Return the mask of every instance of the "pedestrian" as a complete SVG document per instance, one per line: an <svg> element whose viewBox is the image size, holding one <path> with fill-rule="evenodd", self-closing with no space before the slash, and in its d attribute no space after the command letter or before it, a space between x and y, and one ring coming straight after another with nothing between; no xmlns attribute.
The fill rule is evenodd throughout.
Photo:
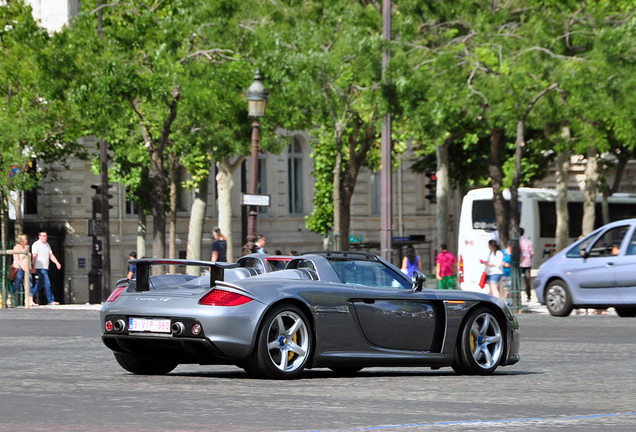
<svg viewBox="0 0 636 432"><path fill-rule="evenodd" d="M13 303L15 302L15 297L18 290L24 279L27 269L27 262L28 258L27 254L13 254L13 259L12 268L17 269L17 271L11 290L11 297L7 297L7 307L13 307ZM21 252L26 251L26 246L28 243L28 237L24 234L18 234L13 251L19 251Z"/></svg>
<svg viewBox="0 0 636 432"><path fill-rule="evenodd" d="M511 304L511 299L507 297L509 296L509 291L511 271L511 261L512 247L510 244L502 250L503 256L503 272L502 277L500 281L500 294L502 299L507 299L508 304Z"/></svg>
<svg viewBox="0 0 636 432"><path fill-rule="evenodd" d="M486 281L488 284L490 290L490 294L498 298L500 297L498 287L500 281L503 274L503 254L496 241L490 240L488 243L489 253L486 260L480 259L480 262L486 266L485 270L487 275Z"/></svg>
<svg viewBox="0 0 636 432"><path fill-rule="evenodd" d="M439 289L448 289L450 290L455 289L455 275L457 272L457 259L452 253L447 250L447 244L440 244L440 252L436 258L436 277L439 282Z"/></svg>
<svg viewBox="0 0 636 432"><path fill-rule="evenodd" d="M416 255L415 249L409 245L406 250L406 253L403 259L402 264L401 270L408 276L412 278L414 271L421 271L422 267L420 257Z"/></svg>
<svg viewBox="0 0 636 432"><path fill-rule="evenodd" d="M48 273L49 264L51 260L55 264L57 269L61 270L61 265L60 263L53 253L50 246L47 241L49 237L45 231L39 233L38 240L32 246L32 255L33 265L31 272L38 275L38 281L31 290L30 297L30 306L37 306L38 304L34 302L33 298L38 292L42 285L44 285L48 303L50 305L59 305L51 291L51 285Z"/></svg>
<svg viewBox="0 0 636 432"><path fill-rule="evenodd" d="M257 248L257 252L261 254L265 254L267 253L264 247L265 247L266 243L266 237L263 235L258 235L257 238L256 242Z"/></svg>
<svg viewBox="0 0 636 432"><path fill-rule="evenodd" d="M527 302L531 302L531 275L530 273L532 265L532 259L534 254L532 242L528 239L524 237L524 229L520 227L520 237L519 241L520 255L520 271L524 281L526 290Z"/></svg>
<svg viewBox="0 0 636 432"><path fill-rule="evenodd" d="M136 265L132 264L129 263L128 271L127 275L127 279L130 280L136 279ZM133 260L137 258L137 254L135 251L131 251L129 255L129 260Z"/></svg>
<svg viewBox="0 0 636 432"><path fill-rule="evenodd" d="M296 256L298 255L298 251L294 250L291 250L290 253L291 256Z"/></svg>
<svg viewBox="0 0 636 432"><path fill-rule="evenodd" d="M220 227L214 227L212 234L214 239L212 246L211 261L214 262L227 262L227 237L221 233Z"/></svg>

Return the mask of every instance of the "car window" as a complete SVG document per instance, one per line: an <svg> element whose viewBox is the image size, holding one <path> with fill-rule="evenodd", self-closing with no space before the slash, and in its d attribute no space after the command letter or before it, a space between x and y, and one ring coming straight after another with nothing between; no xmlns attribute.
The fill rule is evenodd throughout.
<svg viewBox="0 0 636 432"><path fill-rule="evenodd" d="M255 258L243 258L240 263L241 268L242 267L251 267L256 269L261 272L264 272L264 268L263 264L259 259Z"/></svg>
<svg viewBox="0 0 636 432"><path fill-rule="evenodd" d="M627 247L625 255L636 255L636 230L634 230L634 234L633 234Z"/></svg>
<svg viewBox="0 0 636 432"><path fill-rule="evenodd" d="M300 260L296 266L297 269L307 269L311 270L316 271L316 270L315 266L313 262L309 260Z"/></svg>
<svg viewBox="0 0 636 432"><path fill-rule="evenodd" d="M589 251L589 258L600 257L606 257L614 255L618 255L620 246L626 234L630 227L630 225L624 225L615 227L608 230L599 237L593 244Z"/></svg>
<svg viewBox="0 0 636 432"><path fill-rule="evenodd" d="M598 232L594 232L587 237L579 243L571 248L566 255L569 258L581 258L580 251L586 249L589 243L593 240L598 236Z"/></svg>
<svg viewBox="0 0 636 432"><path fill-rule="evenodd" d="M374 288L391 289L410 289L411 285L404 278L388 267L379 262L369 261L343 260L330 260L330 263L342 282L346 284L352 284L365 286Z"/></svg>

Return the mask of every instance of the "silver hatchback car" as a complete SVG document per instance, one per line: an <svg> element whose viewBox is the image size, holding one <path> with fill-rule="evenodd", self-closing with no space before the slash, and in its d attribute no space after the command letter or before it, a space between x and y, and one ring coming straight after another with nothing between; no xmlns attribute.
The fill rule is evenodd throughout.
<svg viewBox="0 0 636 432"><path fill-rule="evenodd" d="M546 306L553 316L568 316L574 308L603 308L614 307L620 317L636 317L636 219L627 219L607 224L554 255L540 267L534 282L534 287L539 301Z"/></svg>

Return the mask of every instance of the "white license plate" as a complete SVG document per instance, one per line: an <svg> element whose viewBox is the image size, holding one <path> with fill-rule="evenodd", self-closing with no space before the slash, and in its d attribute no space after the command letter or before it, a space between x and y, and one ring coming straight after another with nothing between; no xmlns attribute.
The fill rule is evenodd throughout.
<svg viewBox="0 0 636 432"><path fill-rule="evenodd" d="M146 332L167 333L171 332L171 319L156 319L134 318L129 318L129 326L128 330L131 332Z"/></svg>

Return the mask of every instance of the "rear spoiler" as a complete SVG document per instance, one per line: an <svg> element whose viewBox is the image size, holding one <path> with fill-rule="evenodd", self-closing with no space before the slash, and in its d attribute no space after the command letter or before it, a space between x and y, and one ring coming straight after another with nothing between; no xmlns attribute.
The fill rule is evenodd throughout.
<svg viewBox="0 0 636 432"><path fill-rule="evenodd" d="M135 291L149 291L150 265L167 265L190 266L208 267L210 270L210 285L214 286L217 280L221 281L224 280L224 270L234 268L240 266L236 263L218 262L179 259L151 258L147 259L140 259L130 260L129 263L136 266L137 270L136 275L136 284Z"/></svg>

